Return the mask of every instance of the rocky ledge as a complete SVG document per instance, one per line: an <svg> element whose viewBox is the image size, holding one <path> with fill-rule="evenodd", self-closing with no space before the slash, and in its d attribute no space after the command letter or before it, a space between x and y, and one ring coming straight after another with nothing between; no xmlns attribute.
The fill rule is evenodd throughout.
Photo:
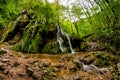
<svg viewBox="0 0 120 80"><path fill-rule="evenodd" d="M110 80L114 78L112 72L113 68L110 66L105 68L101 68L96 66L98 63L95 57L90 53L94 53L92 52L83 53L69 54L61 54L57 55L39 54L24 54L20 52L16 52L12 50L11 51L11 47L5 46L0 46L1 52L2 54L0 56L0 79L5 80L41 80ZM3 50L4 53L2 53ZM97 71L97 72L95 71L96 69ZM118 66L119 68L119 63ZM118 79L118 76L117 77Z"/></svg>

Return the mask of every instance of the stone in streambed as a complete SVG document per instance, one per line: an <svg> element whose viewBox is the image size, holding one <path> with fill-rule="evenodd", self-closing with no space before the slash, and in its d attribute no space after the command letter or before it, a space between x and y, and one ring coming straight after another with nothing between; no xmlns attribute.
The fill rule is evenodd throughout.
<svg viewBox="0 0 120 80"><path fill-rule="evenodd" d="M9 62L10 62L10 59L2 59L1 61L4 63Z"/></svg>
<svg viewBox="0 0 120 80"><path fill-rule="evenodd" d="M28 74L28 76L32 76L32 75L34 71L34 70L29 67L30 68L26 68L26 74Z"/></svg>
<svg viewBox="0 0 120 80"><path fill-rule="evenodd" d="M117 66L119 73L120 71L120 63L118 63Z"/></svg>
<svg viewBox="0 0 120 80"><path fill-rule="evenodd" d="M0 71L4 71L6 68L6 66L2 63L0 63Z"/></svg>
<svg viewBox="0 0 120 80"><path fill-rule="evenodd" d="M94 62L95 61L95 57L91 54L87 55L85 55L81 61L86 64L90 64Z"/></svg>
<svg viewBox="0 0 120 80"><path fill-rule="evenodd" d="M14 64L15 67L19 66L21 64L19 62L15 61Z"/></svg>

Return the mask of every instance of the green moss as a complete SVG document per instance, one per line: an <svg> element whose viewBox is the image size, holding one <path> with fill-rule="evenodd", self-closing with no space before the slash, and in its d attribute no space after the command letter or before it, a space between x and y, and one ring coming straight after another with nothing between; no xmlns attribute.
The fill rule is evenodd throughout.
<svg viewBox="0 0 120 80"><path fill-rule="evenodd" d="M0 55L4 54L5 53L7 52L0 49Z"/></svg>
<svg viewBox="0 0 120 80"><path fill-rule="evenodd" d="M5 29L5 31L2 36L1 41L2 42L3 42L8 38L10 37L10 34L11 36L14 29L13 24L15 22L11 21Z"/></svg>
<svg viewBox="0 0 120 80"><path fill-rule="evenodd" d="M54 54L61 53L60 47L59 46L59 42L58 44L57 40L52 40L48 42L44 47L42 51L44 53L53 53Z"/></svg>
<svg viewBox="0 0 120 80"><path fill-rule="evenodd" d="M97 58L98 62L98 66L102 67L105 66L106 66L117 63L118 61L115 57L103 52L99 51L95 53L94 52L94 56Z"/></svg>
<svg viewBox="0 0 120 80"><path fill-rule="evenodd" d="M86 42L82 42L80 46L80 50L83 51L85 51L87 49L87 45Z"/></svg>
<svg viewBox="0 0 120 80"><path fill-rule="evenodd" d="M30 48L30 52L41 52L42 48L43 42L41 35L39 33L39 31L31 43Z"/></svg>
<svg viewBox="0 0 120 80"><path fill-rule="evenodd" d="M11 48L16 51L20 51L21 50L21 46L20 45L16 45Z"/></svg>

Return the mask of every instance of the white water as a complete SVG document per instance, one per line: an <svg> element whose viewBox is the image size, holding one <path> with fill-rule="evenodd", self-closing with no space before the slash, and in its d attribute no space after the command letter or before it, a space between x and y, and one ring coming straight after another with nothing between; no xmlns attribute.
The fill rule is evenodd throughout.
<svg viewBox="0 0 120 80"><path fill-rule="evenodd" d="M59 43L61 51L64 52L63 42L64 42L62 38L62 35L65 35L68 41L70 50L71 50L71 53L74 53L74 51L72 47L72 46L69 35L68 33L64 32L62 28L58 25L57 28L58 29L57 34L57 40Z"/></svg>
<svg viewBox="0 0 120 80"><path fill-rule="evenodd" d="M98 68L94 65L85 65L82 61L83 69L84 71L93 72L91 73L96 73L100 74L101 71L104 75L104 72L110 72L108 68Z"/></svg>
<svg viewBox="0 0 120 80"><path fill-rule="evenodd" d="M72 45L70 39L69 34L66 33L66 36L68 40L70 49L71 51L71 53L75 53L75 52L72 47Z"/></svg>
<svg viewBox="0 0 120 80"><path fill-rule="evenodd" d="M61 51L64 52L64 47L62 46L63 42L63 40L60 36L61 30L59 24L57 27L58 32L57 30L57 40L60 46Z"/></svg>

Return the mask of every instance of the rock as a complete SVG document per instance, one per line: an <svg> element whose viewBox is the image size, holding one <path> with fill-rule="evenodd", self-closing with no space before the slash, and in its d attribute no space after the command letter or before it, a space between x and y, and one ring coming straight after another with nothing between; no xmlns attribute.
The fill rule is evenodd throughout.
<svg viewBox="0 0 120 80"><path fill-rule="evenodd" d="M44 47L42 51L42 53L49 53L56 54L61 53L61 51L59 45L59 43L55 40L57 39L52 39L54 40L49 41Z"/></svg>
<svg viewBox="0 0 120 80"><path fill-rule="evenodd" d="M81 61L85 63L86 64L90 64L94 62L95 58L92 54L88 55L85 55Z"/></svg>
<svg viewBox="0 0 120 80"><path fill-rule="evenodd" d="M34 71L34 70L29 67L30 68L26 68L26 74L28 74L28 76L32 76L32 75Z"/></svg>
<svg viewBox="0 0 120 80"><path fill-rule="evenodd" d="M0 55L4 54L5 53L7 52L1 49L0 50Z"/></svg>
<svg viewBox="0 0 120 80"><path fill-rule="evenodd" d="M30 67L30 64L25 64L25 67L28 68Z"/></svg>
<svg viewBox="0 0 120 80"><path fill-rule="evenodd" d="M42 65L43 67L47 67L52 64L51 63L48 59L47 59L43 59L43 63Z"/></svg>
<svg viewBox="0 0 120 80"><path fill-rule="evenodd" d="M14 67L16 67L20 65L20 63L16 61L14 63Z"/></svg>
<svg viewBox="0 0 120 80"><path fill-rule="evenodd" d="M34 63L39 62L39 60L34 60L32 61L28 61L29 64L36 64Z"/></svg>
<svg viewBox="0 0 120 80"><path fill-rule="evenodd" d="M3 72L3 74L7 75L9 73L9 69L5 69Z"/></svg>
<svg viewBox="0 0 120 80"><path fill-rule="evenodd" d="M59 72L61 70L58 68L54 67L53 70L53 72Z"/></svg>
<svg viewBox="0 0 120 80"><path fill-rule="evenodd" d="M64 67L64 63L55 63L51 65L55 67L58 68Z"/></svg>
<svg viewBox="0 0 120 80"><path fill-rule="evenodd" d="M33 75L32 76L34 79L38 79L42 77L42 73L39 71L34 71Z"/></svg>
<svg viewBox="0 0 120 80"><path fill-rule="evenodd" d="M10 59L2 59L1 61L4 63L9 62L10 62Z"/></svg>
<svg viewBox="0 0 120 80"><path fill-rule="evenodd" d="M117 51L116 54L119 55L120 55L120 51Z"/></svg>
<svg viewBox="0 0 120 80"><path fill-rule="evenodd" d="M78 69L76 65L77 64L74 64L71 60L68 64L69 70L73 72L76 72Z"/></svg>
<svg viewBox="0 0 120 80"><path fill-rule="evenodd" d="M118 63L117 66L119 73L120 71L120 63Z"/></svg>
<svg viewBox="0 0 120 80"><path fill-rule="evenodd" d="M26 59L30 58L30 56L25 56L25 60Z"/></svg>
<svg viewBox="0 0 120 80"><path fill-rule="evenodd" d="M82 64L80 60L76 59L74 59L73 62L76 66L77 69L82 69Z"/></svg>
<svg viewBox="0 0 120 80"><path fill-rule="evenodd" d="M26 73L19 73L18 76L22 77L26 76Z"/></svg>
<svg viewBox="0 0 120 80"><path fill-rule="evenodd" d="M0 63L0 71L4 71L6 68L4 64L2 63Z"/></svg>

